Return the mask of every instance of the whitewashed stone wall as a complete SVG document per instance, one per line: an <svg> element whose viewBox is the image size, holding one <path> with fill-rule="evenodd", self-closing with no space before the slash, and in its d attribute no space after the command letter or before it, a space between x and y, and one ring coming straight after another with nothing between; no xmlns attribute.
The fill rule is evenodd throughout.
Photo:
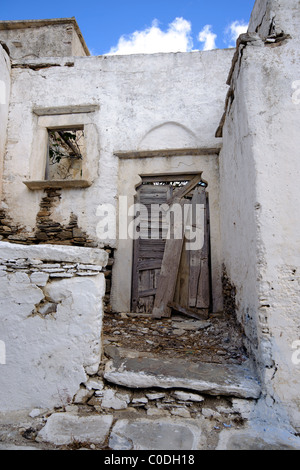
<svg viewBox="0 0 300 470"><path fill-rule="evenodd" d="M54 215L60 221L67 221L71 210L75 208L79 218L78 224L92 236L96 237L96 211L99 204L108 202L116 205L119 160L115 155L115 151L136 151L145 137L152 129L167 123L179 124L187 129L193 138L193 147L217 147L220 141L215 138L215 131L222 113L227 87L225 83L233 54L233 50L218 50L207 53L196 52L192 53L164 54L127 56L68 58L42 61L50 67L38 69L41 59L22 61L19 68L15 62L12 74L12 88L7 151L5 164L4 191L10 213L16 224L24 225L29 230L34 228L41 193L27 190L22 181L32 179L34 170L34 179L45 179L41 165L39 177L34 166L32 153L37 135L39 119L33 111L55 115L59 126L73 113L73 124L89 119L83 123L93 125L96 129L99 141L92 146L98 150L98 161L93 163L94 183L84 191L71 190L65 191ZM86 105L95 105L94 112L85 113ZM186 147L186 137L176 142L178 146ZM46 149L41 149L41 159L45 158ZM174 133L171 125L172 138Z"/></svg>
<svg viewBox="0 0 300 470"><path fill-rule="evenodd" d="M0 241L0 343L5 346L5 354L0 365L1 371L0 394L0 412L5 412L41 408L50 409L70 403L80 388L80 384L87 381L89 374L93 375L97 372L101 360L102 303L105 287L104 275L101 271L107 262L107 253L102 250L75 247L11 245Z"/></svg>
<svg viewBox="0 0 300 470"><path fill-rule="evenodd" d="M8 116L9 103L10 91L10 76L11 70L10 59L7 53L4 49L0 43L0 198L2 194L3 167L4 156L5 150L7 130Z"/></svg>
<svg viewBox="0 0 300 470"><path fill-rule="evenodd" d="M295 357L295 342L299 340L299 271L300 267L299 220L299 177L300 173L299 152L300 139L299 134L300 105L299 94L299 27L300 19L299 2L294 0L284 2L274 1L256 1L250 25L251 30L259 33L243 39L231 81L234 98L228 106L223 135L224 143L220 161L222 233L224 262L229 276L237 291L236 299L239 317L247 335L249 349L256 358L265 388L266 396L271 397L274 413L279 406L297 429L300 425L299 393L300 379L300 369ZM269 18L269 28L264 24Z"/></svg>

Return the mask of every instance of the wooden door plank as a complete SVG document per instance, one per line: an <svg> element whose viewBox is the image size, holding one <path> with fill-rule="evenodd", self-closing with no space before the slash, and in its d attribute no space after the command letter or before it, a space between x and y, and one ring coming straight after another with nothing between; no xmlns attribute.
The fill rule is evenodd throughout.
<svg viewBox="0 0 300 470"><path fill-rule="evenodd" d="M167 240L165 248L164 257L162 263L158 286L155 298L154 306L152 314L154 318L160 318L164 316L169 317L171 313L167 303L172 300L174 296L177 278L177 275L179 267L183 242L183 237L180 239L173 239Z"/></svg>
<svg viewBox="0 0 300 470"><path fill-rule="evenodd" d="M138 271L141 271L151 269L160 269L161 267L161 259L144 259L139 261L138 262L137 267Z"/></svg>
<svg viewBox="0 0 300 470"><path fill-rule="evenodd" d="M200 272L201 257L201 253L199 249L197 250L190 250L190 258L189 281L189 296L188 307L195 307L196 305L197 299L198 283ZM191 209L192 214L190 215L192 219L196 218L195 217L195 212L197 204L200 204L201 196L199 192L195 190L192 200L192 211ZM191 224L193 228L197 228L197 221L191 220Z"/></svg>
<svg viewBox="0 0 300 470"><path fill-rule="evenodd" d="M139 291L139 298L153 296L156 294L156 290L155 288L151 288L153 289L149 289L144 291Z"/></svg>
<svg viewBox="0 0 300 470"><path fill-rule="evenodd" d="M185 239L182 251L181 256L180 264L178 272L176 288L175 291L174 302L183 307L189 307L189 285L190 255L190 251L186 249L186 241Z"/></svg>
<svg viewBox="0 0 300 470"><path fill-rule="evenodd" d="M132 273L132 278L131 301L131 309L134 313L135 312L137 311L138 299L138 291L139 277L139 273L137 267L139 257L140 245L140 238L137 239L133 241L133 250ZM135 203L140 203L140 194L138 190L135 197Z"/></svg>
<svg viewBox="0 0 300 470"><path fill-rule="evenodd" d="M202 173L199 173L188 183L184 186L183 186L175 192L174 193L167 201L168 206L174 204L172 203L178 202L185 196L193 190L201 180L201 177Z"/></svg>
<svg viewBox="0 0 300 470"><path fill-rule="evenodd" d="M151 213L151 204L159 204L166 203L166 201L171 195L172 190L169 186L149 185L141 185L137 190L135 202L142 204L146 207L147 211L143 211L140 215L140 230L139 237L133 243L133 266L132 289L132 296L131 307L134 312L148 312L152 311L157 282L157 274L160 270L164 252L165 244L165 240L162 235L166 232L164 217L157 217L156 223L158 227L154 234L157 238L151 239L150 219Z"/></svg>
<svg viewBox="0 0 300 470"><path fill-rule="evenodd" d="M203 279L203 274L201 270L202 263L200 262L205 255L205 248L206 236L205 232L206 222L206 195L204 189L196 188L192 200L191 218L192 218L191 222L192 228L199 229L204 231L204 245L197 249L190 249L190 261L189 284L189 298L188 307L196 307L199 287L199 280L202 274ZM197 220L197 215L196 208L198 204L204 206L204 212L202 220ZM202 226L204 223L204 227Z"/></svg>
<svg viewBox="0 0 300 470"><path fill-rule="evenodd" d="M210 298L209 277L209 273L208 258L205 258L201 260L201 262L200 273L198 287L197 298L196 303L196 307L202 309L208 309L210 304Z"/></svg>
<svg viewBox="0 0 300 470"><path fill-rule="evenodd" d="M205 192L206 199L205 212L205 218L204 243L203 248L201 252L201 258L200 273L198 287L196 306L198 308L210 308L210 282L209 259L209 241L210 237L209 230L209 223L208 219L209 215L207 196Z"/></svg>

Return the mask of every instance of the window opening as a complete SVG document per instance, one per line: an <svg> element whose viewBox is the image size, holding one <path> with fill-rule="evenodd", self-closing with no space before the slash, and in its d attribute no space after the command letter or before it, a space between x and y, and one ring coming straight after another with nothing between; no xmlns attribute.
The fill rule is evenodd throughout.
<svg viewBox="0 0 300 470"><path fill-rule="evenodd" d="M85 141L84 130L81 126L80 128L72 128L48 129L48 145L46 169L45 180L57 180L80 179L82 178L82 162L85 157Z"/></svg>

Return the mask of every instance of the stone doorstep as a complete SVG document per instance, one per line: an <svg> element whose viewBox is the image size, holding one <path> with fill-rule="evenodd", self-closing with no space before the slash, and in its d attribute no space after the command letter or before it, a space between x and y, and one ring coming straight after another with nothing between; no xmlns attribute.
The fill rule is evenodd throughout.
<svg viewBox="0 0 300 470"><path fill-rule="evenodd" d="M76 442L91 442L95 444L103 444L107 438L113 422L113 415L101 415L89 417L81 417L68 413L53 413L48 419L46 424L37 435L36 442L48 442L57 445L67 445Z"/></svg>
<svg viewBox="0 0 300 470"><path fill-rule="evenodd" d="M38 433L35 442L9 443L0 442L0 450L43 450L45 445L63 446L76 444L87 449L94 449L98 446L116 451L141 450L174 450L178 451L191 450L206 450L211 449L211 444L208 444L207 438L211 437L212 425L203 417L195 419L159 416L150 418L120 419L114 420L114 415L77 416L70 412L59 412L51 415L44 426ZM300 438L281 428L274 428L266 423L262 425L258 422L246 425L243 429L239 428L228 429L217 432L214 450L300 450Z"/></svg>
<svg viewBox="0 0 300 470"><path fill-rule="evenodd" d="M250 366L246 362L242 365L233 365L202 363L188 363L184 361L174 360L166 360L150 357L119 357L116 352L110 359L105 366L104 377L108 382L134 389L139 388L154 388L156 387L165 389L174 388L193 390L215 396L219 395L232 396L239 398L250 398L255 399L259 398L261 392L261 388L258 380L251 370Z"/></svg>
<svg viewBox="0 0 300 470"><path fill-rule="evenodd" d="M134 421L125 419L117 421L113 427L110 434L109 443L110 448L117 451L124 450L174 450L179 451L201 449L205 441L203 437L203 420L195 420L175 418L171 419L165 418L151 420L142 418Z"/></svg>

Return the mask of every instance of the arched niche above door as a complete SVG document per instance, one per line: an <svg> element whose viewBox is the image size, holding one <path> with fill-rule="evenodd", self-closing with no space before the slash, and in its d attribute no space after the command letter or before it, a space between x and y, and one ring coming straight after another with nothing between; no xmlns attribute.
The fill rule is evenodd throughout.
<svg viewBox="0 0 300 470"><path fill-rule="evenodd" d="M195 134L189 129L183 125L176 122L169 121L156 126L146 133L140 142L138 146L138 150L164 149L168 149L191 148L197 147L197 139Z"/></svg>

